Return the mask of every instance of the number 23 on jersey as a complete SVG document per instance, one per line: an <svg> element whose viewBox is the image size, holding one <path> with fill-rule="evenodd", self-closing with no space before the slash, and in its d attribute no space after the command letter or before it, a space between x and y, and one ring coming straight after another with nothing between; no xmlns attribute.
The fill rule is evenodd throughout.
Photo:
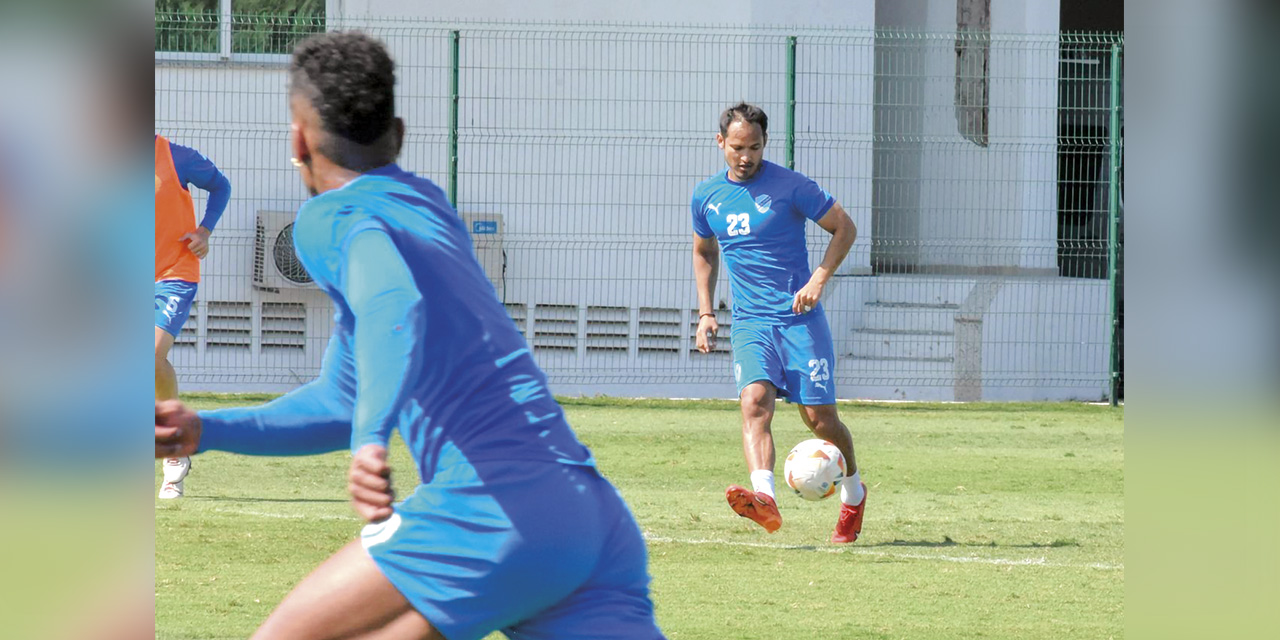
<svg viewBox="0 0 1280 640"><path fill-rule="evenodd" d="M725 219L728 224L727 233L730 237L748 235L751 231L749 214L745 213L739 214L728 214Z"/></svg>

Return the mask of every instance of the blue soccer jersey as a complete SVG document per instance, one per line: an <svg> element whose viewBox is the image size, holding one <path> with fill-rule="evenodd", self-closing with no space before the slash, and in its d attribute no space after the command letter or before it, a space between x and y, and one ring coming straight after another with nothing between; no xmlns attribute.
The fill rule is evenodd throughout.
<svg viewBox="0 0 1280 640"><path fill-rule="evenodd" d="M700 238L716 237L722 249L732 288L734 321L761 320L785 322L796 317L792 310L794 294L806 284L811 276L805 239L806 220L820 220L837 201L808 177L765 160L752 180L742 183L730 181L725 170L699 184L694 191L691 204L693 230Z"/></svg>
<svg viewBox="0 0 1280 640"><path fill-rule="evenodd" d="M299 210L293 237L299 258L319 287L333 299L336 310L334 331L318 379L264 406L202 412L205 427L201 448L264 455L300 455L386 443L393 429L398 429L416 461L423 481L430 482L442 447L447 443L472 463L495 461L551 462L594 467L590 452L577 440L546 385L546 379L475 258L467 229L439 187L392 164L362 175L341 188L313 197Z"/></svg>

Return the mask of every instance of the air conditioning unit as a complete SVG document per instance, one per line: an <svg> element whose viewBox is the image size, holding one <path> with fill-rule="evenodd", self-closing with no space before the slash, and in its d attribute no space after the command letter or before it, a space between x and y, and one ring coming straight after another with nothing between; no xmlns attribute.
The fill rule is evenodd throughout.
<svg viewBox="0 0 1280 640"><path fill-rule="evenodd" d="M506 257L504 245L505 232L502 213L479 213L469 212L461 214L469 234L471 235L476 256L490 282L492 283L499 298L505 302L505 285Z"/></svg>
<svg viewBox="0 0 1280 640"><path fill-rule="evenodd" d="M301 263L295 251L293 241L293 230L296 213L281 211L261 211L257 211L252 276L253 286L260 290L278 293L282 289L315 289L316 285Z"/></svg>

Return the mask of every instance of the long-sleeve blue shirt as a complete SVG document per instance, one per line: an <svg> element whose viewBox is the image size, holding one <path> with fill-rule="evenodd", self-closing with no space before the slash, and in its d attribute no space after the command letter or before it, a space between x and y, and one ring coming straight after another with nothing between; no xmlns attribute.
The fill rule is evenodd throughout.
<svg viewBox="0 0 1280 640"><path fill-rule="evenodd" d="M207 192L208 196L205 213L199 226L212 231L225 211L231 195L231 186L229 181L213 162L197 150L170 141L170 150L179 181L185 187L193 185Z"/></svg>
<svg viewBox="0 0 1280 640"><path fill-rule="evenodd" d="M335 302L335 326L318 379L264 406L205 412L202 448L263 455L298 455L387 443L393 430L398 429L418 464L423 482L430 480L443 445L455 445L468 461L541 461L594 466L591 454L576 438L546 386L546 379L478 264L465 225L436 185L393 164L364 174L342 188L313 197L300 210L294 229L295 249L311 277Z"/></svg>

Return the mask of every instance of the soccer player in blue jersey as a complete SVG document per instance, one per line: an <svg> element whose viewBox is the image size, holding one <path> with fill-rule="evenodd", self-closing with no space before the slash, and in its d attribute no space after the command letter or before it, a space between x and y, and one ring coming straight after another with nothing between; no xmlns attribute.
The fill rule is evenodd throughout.
<svg viewBox="0 0 1280 640"><path fill-rule="evenodd" d="M295 48L290 71L292 150L303 181L313 195L299 210L294 230L295 248L305 268L336 306L335 328L318 379L264 406L195 413L175 401L156 404L156 456L215 450L254 455L297 455L351 448L349 488L356 511L369 522L359 540L345 546L296 586L253 637L259 640L359 638L477 640L498 629L513 639L661 640L648 590L647 556L641 532L619 493L597 471L591 452L576 439L521 334L507 315L475 257L466 227L438 186L393 164L403 140L404 123L393 114L394 65L381 43L359 33L332 33L310 37ZM398 431L416 462L419 481L406 499L392 506L386 454L392 431Z"/></svg>
<svg viewBox="0 0 1280 640"><path fill-rule="evenodd" d="M835 357L833 342L820 300L825 287L857 237L855 225L838 202L808 177L762 159L769 125L766 114L753 104L739 103L722 112L716 139L729 168L697 185L692 197L693 259L700 315L696 338L699 351L710 352L719 327L714 312L714 290L722 247L733 293L731 344L743 422L743 444L752 490L732 484L725 495L733 511L756 522L772 533L783 525L775 497L775 448L770 428L778 396L798 405L802 420L816 436L834 443L846 458L847 474L841 485L841 511L831 540L835 543L853 543L861 532L866 493L854 455L851 433L839 418L834 387ZM811 219L832 236L820 266L811 272L805 242L805 225Z"/></svg>

